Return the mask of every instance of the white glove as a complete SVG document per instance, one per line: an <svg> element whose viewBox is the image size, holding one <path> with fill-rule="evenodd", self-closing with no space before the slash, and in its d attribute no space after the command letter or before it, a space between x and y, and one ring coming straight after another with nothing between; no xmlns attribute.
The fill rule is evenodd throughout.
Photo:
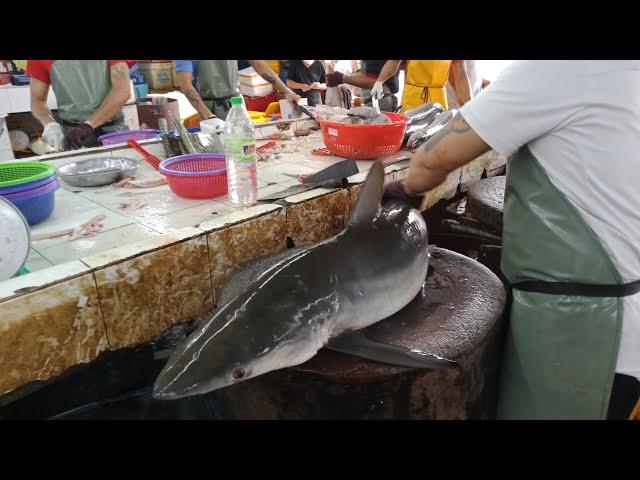
<svg viewBox="0 0 640 480"><path fill-rule="evenodd" d="M224 121L217 117L213 117L206 120L201 121L200 124L201 131L204 133L216 133L224 131L225 125Z"/></svg>
<svg viewBox="0 0 640 480"><path fill-rule="evenodd" d="M60 125L56 122L49 122L44 128L43 134L42 136L47 143L57 152L62 150L64 134Z"/></svg>
<svg viewBox="0 0 640 480"><path fill-rule="evenodd" d="M383 84L378 81L377 80L371 90L371 94L372 98L375 98L379 100L383 97Z"/></svg>

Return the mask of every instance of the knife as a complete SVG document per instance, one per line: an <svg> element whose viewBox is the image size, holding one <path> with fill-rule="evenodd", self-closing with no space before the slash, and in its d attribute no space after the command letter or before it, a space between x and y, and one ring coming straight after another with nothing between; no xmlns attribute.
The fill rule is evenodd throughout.
<svg viewBox="0 0 640 480"><path fill-rule="evenodd" d="M259 202L272 201L278 200L317 188L343 188L349 184L345 177L341 179L334 179L316 183L295 185L284 190L271 194L266 195L258 199Z"/></svg>
<svg viewBox="0 0 640 480"><path fill-rule="evenodd" d="M359 173L359 169L356 163L352 158L332 164L328 167L305 178L303 182L304 184L321 182L327 180L346 178L358 173Z"/></svg>
<svg viewBox="0 0 640 480"><path fill-rule="evenodd" d="M279 192L269 194L258 199L260 201L271 201L280 199L316 188L337 188L346 187L348 184L347 178L359 172L358 166L354 160L349 159L334 164L305 178L302 184L293 186Z"/></svg>
<svg viewBox="0 0 640 480"><path fill-rule="evenodd" d="M308 116L312 119L317 121L315 114L311 113L310 110L305 107L305 106L297 104L294 104L297 109Z"/></svg>

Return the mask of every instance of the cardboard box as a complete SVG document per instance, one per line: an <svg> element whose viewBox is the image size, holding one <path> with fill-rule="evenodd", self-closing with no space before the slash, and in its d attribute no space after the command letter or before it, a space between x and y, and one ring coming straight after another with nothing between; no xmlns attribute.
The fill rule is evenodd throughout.
<svg viewBox="0 0 640 480"><path fill-rule="evenodd" d="M140 73L145 76L146 81L150 89L155 90L172 90L174 87L174 79L172 73L175 70L173 62L169 60L165 61L161 60L152 60L150 61L140 61L138 64Z"/></svg>

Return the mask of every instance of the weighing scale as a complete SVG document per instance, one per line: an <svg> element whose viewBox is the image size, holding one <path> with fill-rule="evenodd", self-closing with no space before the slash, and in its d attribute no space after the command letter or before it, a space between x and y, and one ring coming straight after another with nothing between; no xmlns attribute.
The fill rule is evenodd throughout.
<svg viewBox="0 0 640 480"><path fill-rule="evenodd" d="M30 228L27 221L20 211L12 203L0 196L0 282L16 276L20 272L27 260L30 248Z"/></svg>

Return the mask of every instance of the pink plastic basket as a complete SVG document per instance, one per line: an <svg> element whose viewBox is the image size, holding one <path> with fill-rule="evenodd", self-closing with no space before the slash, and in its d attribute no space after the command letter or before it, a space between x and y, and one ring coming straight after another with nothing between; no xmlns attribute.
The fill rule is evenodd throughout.
<svg viewBox="0 0 640 480"><path fill-rule="evenodd" d="M182 197L193 199L208 199L226 195L228 191L226 163L224 154L191 154L174 157L164 160L160 164L159 172L166 176L168 184L173 192Z"/></svg>

